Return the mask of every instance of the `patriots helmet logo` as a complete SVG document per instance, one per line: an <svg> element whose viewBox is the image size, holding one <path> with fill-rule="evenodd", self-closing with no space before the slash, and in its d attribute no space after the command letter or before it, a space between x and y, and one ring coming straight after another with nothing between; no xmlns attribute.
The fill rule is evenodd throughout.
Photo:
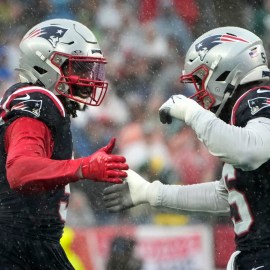
<svg viewBox="0 0 270 270"><path fill-rule="evenodd" d="M68 29L63 28L58 26L55 26L51 25L53 26L49 26L38 29L33 30L25 39L30 38L37 37L41 37L49 41L54 48L56 47L62 37L64 36Z"/></svg>
<svg viewBox="0 0 270 270"><path fill-rule="evenodd" d="M224 34L222 35L214 35L207 37L194 46L196 47L195 48L198 53L200 57L200 60L203 61L203 60L210 49L220 44L228 42L243 42L248 43L248 41L244 39L231 34Z"/></svg>
<svg viewBox="0 0 270 270"><path fill-rule="evenodd" d="M267 107L270 107L270 98L264 97L259 97L252 99L248 100L248 104L250 109L251 109L251 114L254 115L259 111Z"/></svg>

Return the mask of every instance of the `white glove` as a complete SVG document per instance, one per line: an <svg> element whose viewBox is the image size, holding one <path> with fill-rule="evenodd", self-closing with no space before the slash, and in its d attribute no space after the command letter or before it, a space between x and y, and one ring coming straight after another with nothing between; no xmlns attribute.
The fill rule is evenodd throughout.
<svg viewBox="0 0 270 270"><path fill-rule="evenodd" d="M104 194L103 199L105 203L106 208L111 212L118 212L132 207L144 203L149 203L154 206L157 205L158 196L159 188L162 184L161 182L157 181L150 183L143 178L138 174L132 170L127 170L128 176L125 180L123 184L119 184L113 185L104 189L103 194Z"/></svg>
<svg viewBox="0 0 270 270"><path fill-rule="evenodd" d="M150 203L150 204L155 206L158 195L158 189L160 185L162 185L159 181L155 181L151 183L150 183L134 171L129 169L127 173L128 173L128 177L126 179L127 184L128 182L130 193L131 199L134 205L136 205L144 203Z"/></svg>
<svg viewBox="0 0 270 270"><path fill-rule="evenodd" d="M160 107L159 112L160 120L163 124L168 123L169 125L172 121L172 117L182 120L189 124L194 114L203 109L197 102L192 99L188 98L183 95L173 95Z"/></svg>

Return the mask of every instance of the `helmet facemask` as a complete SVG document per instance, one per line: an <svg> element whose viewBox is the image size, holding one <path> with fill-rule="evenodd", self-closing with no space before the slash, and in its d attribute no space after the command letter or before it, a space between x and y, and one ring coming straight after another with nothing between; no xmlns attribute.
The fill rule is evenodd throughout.
<svg viewBox="0 0 270 270"><path fill-rule="evenodd" d="M192 72L188 74L184 74L180 77L180 81L183 83L191 83L195 86L196 93L191 96L190 97L190 98L195 99L197 103L198 103L204 108L208 110L209 109L214 105L215 101L215 99L213 95L206 89L207 81L210 72L208 67L204 65L201 65Z"/></svg>
<svg viewBox="0 0 270 270"><path fill-rule="evenodd" d="M97 57L77 56L69 55L62 53L57 52L53 54L51 60L52 64L58 68L60 72L60 76L55 86L56 92L65 97L69 99L79 103L83 105L99 106L103 100L107 91L108 84L105 80L105 69L106 59Z"/></svg>

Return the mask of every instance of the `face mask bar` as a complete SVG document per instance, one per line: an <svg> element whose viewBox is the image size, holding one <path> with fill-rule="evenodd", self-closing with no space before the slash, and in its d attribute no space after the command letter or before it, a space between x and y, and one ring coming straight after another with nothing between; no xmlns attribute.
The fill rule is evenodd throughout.
<svg viewBox="0 0 270 270"><path fill-rule="evenodd" d="M190 98L194 99L204 108L208 110L213 106L215 102L215 98L207 91L205 85L206 85L206 81L209 74L209 70L206 66L202 65L189 74L184 74L180 76L180 81L183 83L193 83L194 87L195 87L196 93L189 97Z"/></svg>
<svg viewBox="0 0 270 270"><path fill-rule="evenodd" d="M74 56L60 53L56 53L51 57L51 62L60 69L60 77L55 87L56 91L60 94L70 99L87 105L94 106L99 106L102 102L107 92L108 84L105 80L105 68L106 60L103 58L80 56Z"/></svg>

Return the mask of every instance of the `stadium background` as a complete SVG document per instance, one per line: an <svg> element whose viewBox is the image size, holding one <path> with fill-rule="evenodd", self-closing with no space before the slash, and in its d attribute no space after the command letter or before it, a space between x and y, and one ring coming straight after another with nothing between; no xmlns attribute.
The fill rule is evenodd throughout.
<svg viewBox="0 0 270 270"><path fill-rule="evenodd" d="M162 126L158 119L158 108L172 93L182 93L189 95L193 89L180 85L179 80L184 56L189 46L195 38L211 28L228 25L244 27L254 32L264 40L266 50L270 51L270 1L220 0L0 0L0 97L8 86L17 81L17 75L14 70L18 65L19 55L18 44L25 32L34 25L43 20L58 17L78 20L88 26L96 34L107 61L107 79L109 83L109 91L102 106L89 109L83 117L79 116L73 125L75 156L86 156L106 144L113 135L117 138L117 147L116 151L126 156L131 168L145 176L150 181L157 179L169 184L189 184L210 181L219 178L221 165L219 161L210 155L201 143L197 141L192 130L175 120L171 126ZM120 214L110 214L105 210L101 199L102 191L106 184L83 181L72 185L72 192L67 221L67 226L62 243L77 270L105 270L107 263L112 256L130 256L123 252L131 248L134 270L137 258L143 264L142 269L160 269L199 270L224 269L230 253L234 249L232 228L228 216L221 217L198 213L173 212L144 206L140 206ZM116 254L110 253L113 243Z"/></svg>

